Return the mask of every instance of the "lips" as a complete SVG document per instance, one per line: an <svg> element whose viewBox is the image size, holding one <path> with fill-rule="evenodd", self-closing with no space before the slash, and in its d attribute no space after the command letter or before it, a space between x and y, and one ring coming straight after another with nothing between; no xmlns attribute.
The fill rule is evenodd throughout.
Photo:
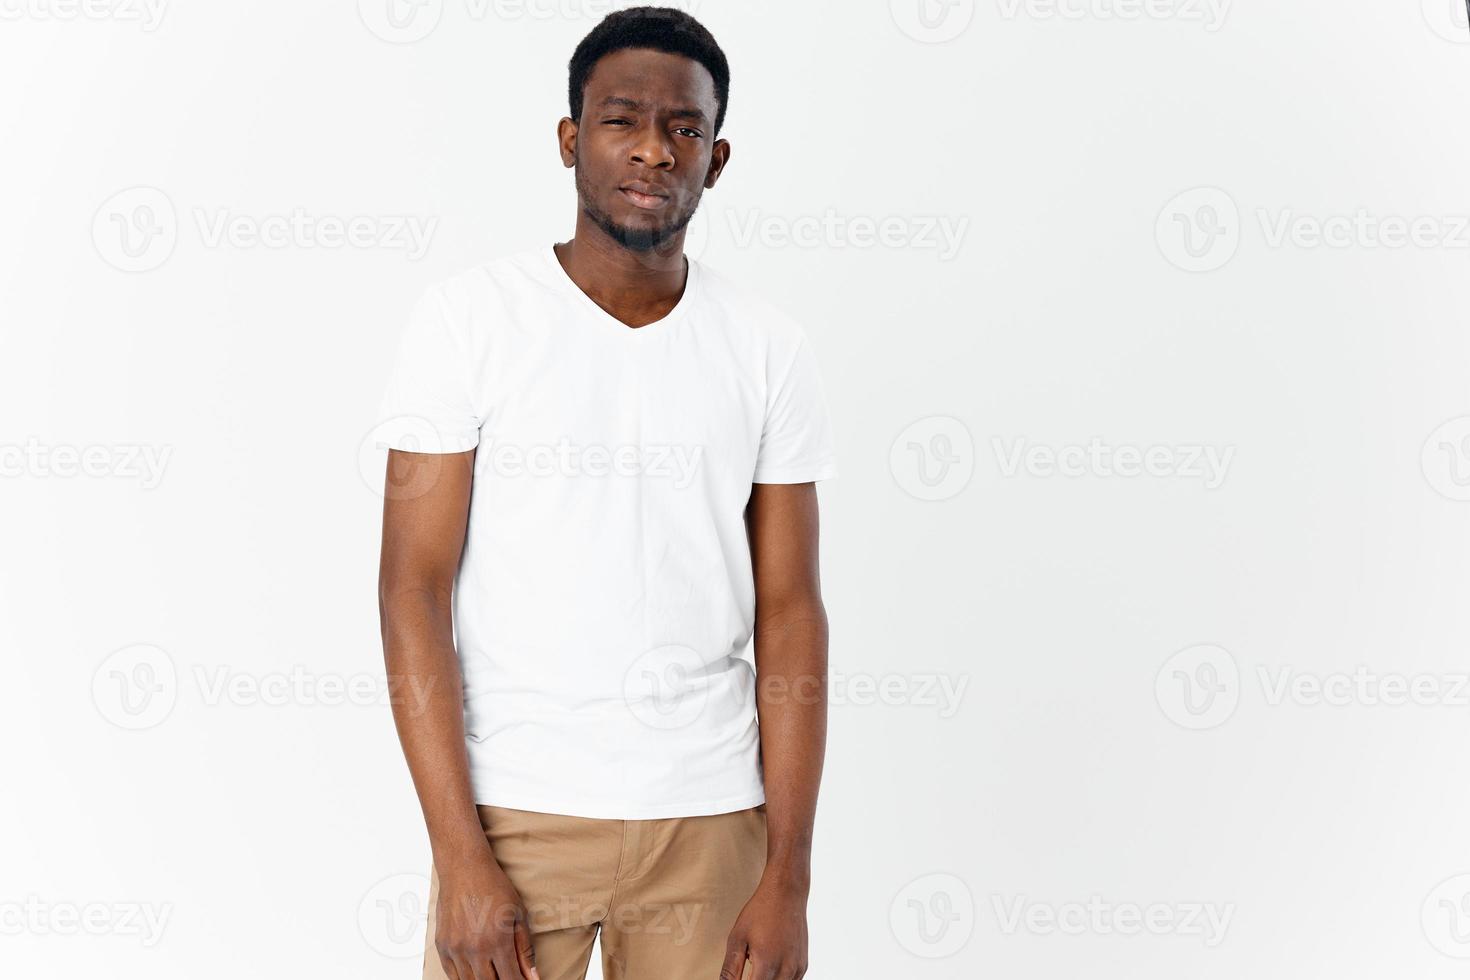
<svg viewBox="0 0 1470 980"><path fill-rule="evenodd" d="M659 208L667 204L670 198L668 192L655 185L641 181L631 181L620 186L619 190L628 201L637 207L645 209L654 209Z"/></svg>

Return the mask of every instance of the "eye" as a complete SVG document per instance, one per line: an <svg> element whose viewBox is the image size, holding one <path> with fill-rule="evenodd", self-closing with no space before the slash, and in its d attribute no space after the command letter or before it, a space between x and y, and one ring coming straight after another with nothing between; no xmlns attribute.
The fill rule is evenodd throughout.
<svg viewBox="0 0 1470 980"><path fill-rule="evenodd" d="M681 127L675 130L678 135L694 139L702 138L702 134L697 130L687 127Z"/></svg>
<svg viewBox="0 0 1470 980"><path fill-rule="evenodd" d="M622 118L613 118L604 120L604 125L629 125L629 120Z"/></svg>

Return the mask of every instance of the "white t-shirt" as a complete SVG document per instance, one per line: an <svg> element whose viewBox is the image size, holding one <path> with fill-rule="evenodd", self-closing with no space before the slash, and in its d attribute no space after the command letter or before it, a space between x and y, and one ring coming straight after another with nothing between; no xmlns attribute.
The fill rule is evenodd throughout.
<svg viewBox="0 0 1470 980"><path fill-rule="evenodd" d="M744 654L755 620L752 568L743 515L754 483L802 483L836 476L833 440L815 359L798 324L691 259L679 304L662 320L634 329L602 310L568 277L549 246L484 265L428 289L412 313L382 405L379 444L411 452L477 452L468 528L454 596L454 623L464 685L465 726L475 800L482 804L599 818L644 819L730 812L764 803L752 664Z"/></svg>

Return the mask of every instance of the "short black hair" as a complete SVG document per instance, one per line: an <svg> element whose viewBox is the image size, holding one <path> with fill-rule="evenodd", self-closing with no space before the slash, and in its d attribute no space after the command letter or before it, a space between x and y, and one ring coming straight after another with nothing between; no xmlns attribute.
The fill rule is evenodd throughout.
<svg viewBox="0 0 1470 980"><path fill-rule="evenodd" d="M713 130L717 136L725 119L729 87L729 68L725 54L708 30L688 13L673 7L638 6L611 12L577 45L569 64L569 103L571 119L580 122L585 84L598 60L616 51L633 48L649 49L687 57L704 66L713 78L718 106Z"/></svg>

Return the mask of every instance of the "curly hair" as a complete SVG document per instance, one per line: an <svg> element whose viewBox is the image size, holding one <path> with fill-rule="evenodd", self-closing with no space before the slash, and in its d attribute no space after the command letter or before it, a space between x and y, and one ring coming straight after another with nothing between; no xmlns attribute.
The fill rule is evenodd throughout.
<svg viewBox="0 0 1470 980"><path fill-rule="evenodd" d="M718 108L713 130L717 136L725 119L729 87L729 68L725 54L708 30L688 13L671 7L640 6L622 9L609 14L577 45L569 64L569 103L571 119L580 121L585 86L595 64L603 57L616 51L633 48L650 49L687 57L704 66L713 78Z"/></svg>

